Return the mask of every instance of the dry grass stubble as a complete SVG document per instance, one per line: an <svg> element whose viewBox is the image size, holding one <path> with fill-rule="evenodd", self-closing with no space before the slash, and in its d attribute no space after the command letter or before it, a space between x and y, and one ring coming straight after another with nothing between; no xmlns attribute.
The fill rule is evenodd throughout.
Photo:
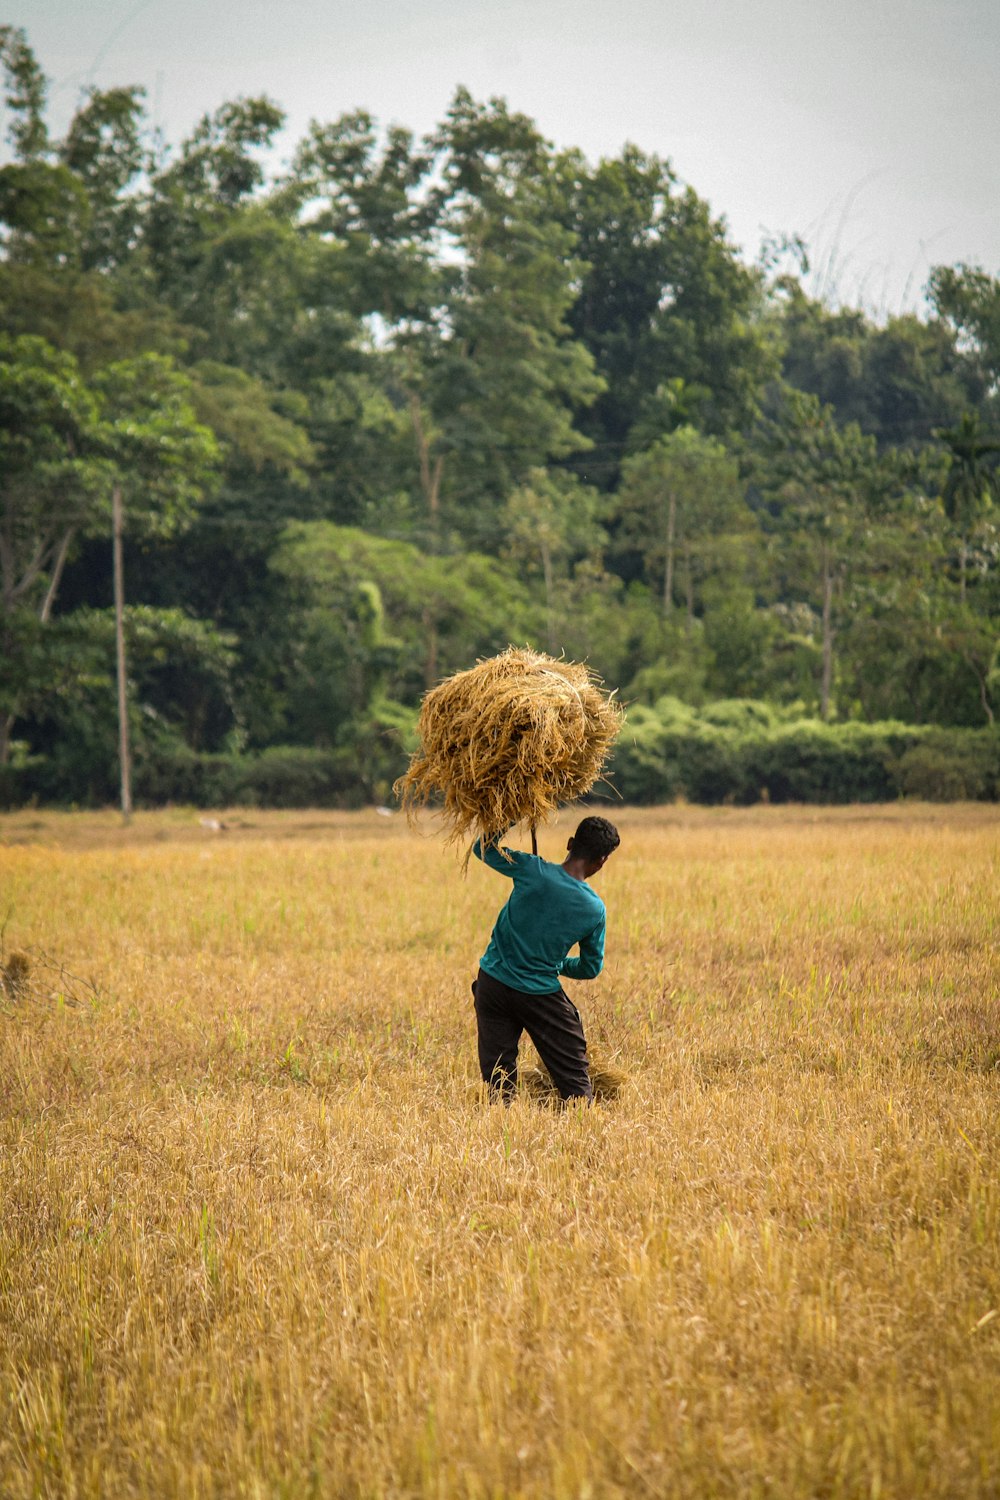
<svg viewBox="0 0 1000 1500"><path fill-rule="evenodd" d="M453 855L371 815L319 816L297 838L294 819L256 815L257 827L196 840L179 817L152 818L116 840L112 820L43 817L23 845L25 819L0 820L5 945L32 957L28 988L0 1000L0 1494L207 1496L996 1496L1000 1490L1000 1200L996 1174L1000 1033L996 978L997 811L915 809L861 813L622 811L623 847L598 880L609 905L609 966L599 981L575 989L594 1048L631 1076L621 1100L603 1109L557 1113L522 1098L508 1111L480 1101L468 982L504 888L487 870L461 881Z"/></svg>

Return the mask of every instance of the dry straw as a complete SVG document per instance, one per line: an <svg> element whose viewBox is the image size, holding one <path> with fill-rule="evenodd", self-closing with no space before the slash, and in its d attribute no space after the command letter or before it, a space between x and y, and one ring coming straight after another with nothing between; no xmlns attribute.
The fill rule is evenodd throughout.
<svg viewBox="0 0 1000 1500"><path fill-rule="evenodd" d="M588 1070L595 1101L604 1102L618 1099L628 1083L628 1074L621 1070L589 1059ZM528 1067L518 1069L518 1084L529 1098L538 1102L556 1105L563 1103L552 1077L545 1068Z"/></svg>
<svg viewBox="0 0 1000 1500"><path fill-rule="evenodd" d="M0 995L6 995L15 1000L22 998L27 990L31 973L31 962L27 954L20 951L12 951L4 962L0 957Z"/></svg>
<svg viewBox="0 0 1000 1500"><path fill-rule="evenodd" d="M526 822L533 828L548 821L560 805L589 793L600 776L623 719L623 711L587 666L513 647L445 680L424 697L418 728L421 747L394 789L408 813L440 798L449 841L459 843L476 838L495 839L516 823Z"/></svg>

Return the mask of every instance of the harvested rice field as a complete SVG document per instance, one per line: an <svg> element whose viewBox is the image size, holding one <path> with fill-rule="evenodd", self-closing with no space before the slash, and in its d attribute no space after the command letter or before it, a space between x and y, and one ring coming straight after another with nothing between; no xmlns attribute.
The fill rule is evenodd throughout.
<svg viewBox="0 0 1000 1500"><path fill-rule="evenodd" d="M478 1084L470 980L507 886L397 816L231 812L217 829L189 810L139 815L127 830L111 815L28 813L0 817L0 920L8 975L0 1001L0 1493L3 1497L434 1497L438 1500L603 1500L607 1497L983 1497L1000 1495L1000 1000L998 994L1000 808L902 805L884 809L620 810L621 847L594 883L608 904L608 965L598 981L573 987L596 1058L628 1075L617 1101L562 1111L526 1093L508 1109L485 1102ZM541 853L559 858L573 819L541 832Z"/></svg>

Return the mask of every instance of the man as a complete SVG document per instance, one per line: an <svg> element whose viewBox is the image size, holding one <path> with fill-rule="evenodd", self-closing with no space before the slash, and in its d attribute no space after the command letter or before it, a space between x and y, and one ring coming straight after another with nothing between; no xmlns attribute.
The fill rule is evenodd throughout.
<svg viewBox="0 0 1000 1500"><path fill-rule="evenodd" d="M568 856L560 866L530 854L476 841L472 852L492 869L512 880L513 892L498 917L473 990L478 1029L478 1052L482 1076L494 1092L509 1100L516 1087L518 1045L522 1031L527 1031L563 1100L578 1098L591 1102L593 1093L588 1070L586 1042L579 1012L559 985L561 976L582 980L594 978L603 967L606 920L605 904L587 883L602 868L621 841L615 827L605 817L591 816L583 820L567 844ZM568 957L569 949L578 943L579 957Z"/></svg>

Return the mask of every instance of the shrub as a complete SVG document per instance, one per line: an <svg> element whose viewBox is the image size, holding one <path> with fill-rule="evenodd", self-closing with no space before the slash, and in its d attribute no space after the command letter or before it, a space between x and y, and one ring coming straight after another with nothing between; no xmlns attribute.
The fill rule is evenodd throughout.
<svg viewBox="0 0 1000 1500"><path fill-rule="evenodd" d="M888 725L824 724L813 720L785 725L763 735L747 735L742 744L748 779L773 802L835 803L885 801L898 796L898 788L888 765Z"/></svg>
<svg viewBox="0 0 1000 1500"><path fill-rule="evenodd" d="M637 804L663 803L682 798L693 802L749 804L762 799L819 804L882 801L908 796L937 801L1000 799L1000 731L908 725L893 722L828 724L813 720L766 723L765 705L731 700L700 711L666 697L653 706L632 706L609 768L609 782L624 801ZM175 744L145 750L135 766L136 803L154 806L170 802L195 806L358 807L379 799L387 782L372 778L371 753L358 746L324 750L282 745L251 755L199 753ZM67 758L34 756L0 769L0 808L13 808L30 804L100 806L117 800L117 767L109 758L101 775L72 773ZM395 743L385 765L397 757L405 767L405 752Z"/></svg>
<svg viewBox="0 0 1000 1500"><path fill-rule="evenodd" d="M241 779L235 801L251 805L290 808L316 806L359 807L369 800L350 753L342 750L323 751L294 747L270 747L254 757L243 757L240 767Z"/></svg>
<svg viewBox="0 0 1000 1500"><path fill-rule="evenodd" d="M1000 795L1000 734L992 730L942 729L896 723L826 723L808 719L782 723L766 704L728 699L697 712L668 698L651 707L632 707L617 746L612 768L613 783L626 802L662 802L682 797L700 803L749 803L764 798L775 802L834 803L886 801L905 794L934 800L995 799Z"/></svg>
<svg viewBox="0 0 1000 1500"><path fill-rule="evenodd" d="M361 806L372 800L351 752L343 750L323 751L301 747L276 747L251 755L197 753L184 746L168 746L149 751L136 760L134 775L134 799L137 805L158 806L174 803L198 807L259 806L290 808L317 806L348 808ZM10 809L31 804L97 806L113 804L118 798L117 766L110 762L106 779L97 784L89 778L74 782L61 762L38 755L17 766L0 767L0 808Z"/></svg>
<svg viewBox="0 0 1000 1500"><path fill-rule="evenodd" d="M667 730L655 709L639 705L630 709L611 759L610 783L625 802L644 803L673 800L683 793L679 766L670 753Z"/></svg>
<svg viewBox="0 0 1000 1500"><path fill-rule="evenodd" d="M772 704L752 699L721 699L704 706L699 716L703 723L731 729L746 733L756 729L772 728L780 722L778 710Z"/></svg>
<svg viewBox="0 0 1000 1500"><path fill-rule="evenodd" d="M349 752L278 746L249 755L199 754L182 747L146 757L136 772L136 801L151 805L176 802L202 807L249 806L292 808L315 806L354 808L369 800Z"/></svg>
<svg viewBox="0 0 1000 1500"><path fill-rule="evenodd" d="M922 740L906 749L895 762L894 771L903 794L931 801L974 800L996 800L1000 789L1000 737L988 731L949 732L929 731Z"/></svg>

